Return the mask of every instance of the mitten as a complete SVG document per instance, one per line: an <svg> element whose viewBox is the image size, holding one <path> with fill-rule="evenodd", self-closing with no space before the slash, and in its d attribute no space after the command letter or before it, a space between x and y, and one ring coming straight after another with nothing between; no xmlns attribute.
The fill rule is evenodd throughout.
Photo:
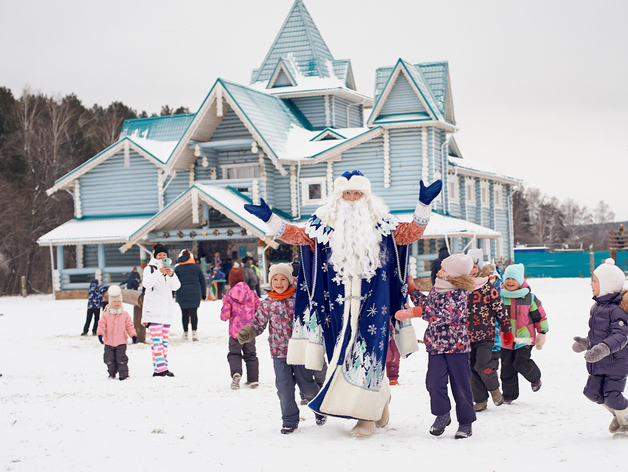
<svg viewBox="0 0 628 472"><path fill-rule="evenodd" d="M587 350L589 341L588 337L584 338L577 336L573 338L575 342L572 346L572 350L577 353L583 352L583 351Z"/></svg>
<svg viewBox="0 0 628 472"><path fill-rule="evenodd" d="M103 340L103 336L102 335L98 335L98 339L101 344L104 344Z"/></svg>
<svg viewBox="0 0 628 472"><path fill-rule="evenodd" d="M262 221L267 222L271 219L272 213L271 209L266 203L262 197L261 200L261 205L245 204L244 207L248 212L256 216L262 220Z"/></svg>
<svg viewBox="0 0 628 472"><path fill-rule="evenodd" d="M252 326L248 325L242 328L238 334L238 342L241 344L245 344L250 341L254 339L255 336L254 331Z"/></svg>
<svg viewBox="0 0 628 472"><path fill-rule="evenodd" d="M545 343L546 335L545 333L538 333L536 337L535 344L536 348L540 351L543 347Z"/></svg>
<svg viewBox="0 0 628 472"><path fill-rule="evenodd" d="M411 275L408 275L408 293L410 293L416 290L417 290L417 288Z"/></svg>
<svg viewBox="0 0 628 472"><path fill-rule="evenodd" d="M420 317L422 313L421 307L411 307L406 303L406 309L397 311L395 314L395 318L400 321L410 318Z"/></svg>
<svg viewBox="0 0 628 472"><path fill-rule="evenodd" d="M442 180L437 180L426 188L422 180L420 182L420 186L419 201L423 204L427 206L437 197L441 190L442 186Z"/></svg>
<svg viewBox="0 0 628 472"><path fill-rule="evenodd" d="M133 336L132 339L133 344L137 344L138 340L137 336Z"/></svg>
<svg viewBox="0 0 628 472"><path fill-rule="evenodd" d="M586 352L584 356L587 362L594 363L599 361L610 354L610 348L604 343L600 343L595 346Z"/></svg>
<svg viewBox="0 0 628 472"><path fill-rule="evenodd" d="M514 342L515 338L514 334L512 332L508 332L503 334L503 343L505 346L509 346L510 345Z"/></svg>

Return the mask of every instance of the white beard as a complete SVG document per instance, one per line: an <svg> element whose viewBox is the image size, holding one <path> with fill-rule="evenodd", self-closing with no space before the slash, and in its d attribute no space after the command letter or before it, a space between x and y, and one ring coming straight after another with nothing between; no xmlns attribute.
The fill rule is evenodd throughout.
<svg viewBox="0 0 628 472"><path fill-rule="evenodd" d="M382 266L381 241L383 236L376 230L374 219L364 197L352 202L344 200L338 202L338 209L333 232L330 239L331 254L329 261L333 266L335 271L346 281L351 277L370 278L375 275L375 271Z"/></svg>

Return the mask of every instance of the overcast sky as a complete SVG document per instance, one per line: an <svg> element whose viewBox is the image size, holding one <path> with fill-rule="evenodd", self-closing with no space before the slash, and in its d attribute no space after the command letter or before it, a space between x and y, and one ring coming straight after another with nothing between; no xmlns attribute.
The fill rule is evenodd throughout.
<svg viewBox="0 0 628 472"><path fill-rule="evenodd" d="M456 118L460 130L455 136L464 156L488 164L562 200L571 197L591 208L604 199L619 220L627 220L628 134L628 0L510 0L488 1L458 0L304 0L307 7L335 59L351 59L358 91L373 97L375 69L403 59L413 63L443 60L449 61ZM187 106L195 113L218 77L248 85L252 69L260 65L293 4L293 0L107 0L19 0L0 2L0 83L19 97L24 87L50 95L76 94L86 107L120 101L140 112L159 113L162 105Z"/></svg>

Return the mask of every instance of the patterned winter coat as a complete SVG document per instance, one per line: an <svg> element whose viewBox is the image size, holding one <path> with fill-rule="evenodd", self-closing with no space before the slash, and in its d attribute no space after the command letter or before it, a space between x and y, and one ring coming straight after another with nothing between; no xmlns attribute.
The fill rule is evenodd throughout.
<svg viewBox="0 0 628 472"><path fill-rule="evenodd" d="M611 350L610 354L596 363L587 363L587 371L593 375L605 375L624 376L628 375L628 313L623 310L628 310L628 293L617 292L598 297L593 297L596 302L590 310L589 329L588 337L589 341L588 350L600 343L606 344Z"/></svg>
<svg viewBox="0 0 628 472"><path fill-rule="evenodd" d="M103 295L108 290L108 286L100 286L97 279L93 279L90 284L88 291L88 309L98 309L102 307Z"/></svg>
<svg viewBox="0 0 628 472"><path fill-rule="evenodd" d="M465 284L454 283L453 279L449 280L456 286L462 286L466 288L459 288L443 293L438 293L434 287L427 296L418 290L413 291L410 295L414 305L422 307L422 318L429 323L424 335L424 340L428 353L433 355L440 354L459 354L471 352L470 343L467 327L467 307L468 291L473 290L474 284L472 278L463 276L456 279L467 279Z"/></svg>
<svg viewBox="0 0 628 472"><path fill-rule="evenodd" d="M467 325L470 341L473 343L485 340L495 341L495 321L498 321L501 331L506 332L511 332L510 322L499 292L488 280L486 283L469 294L468 299L468 316Z"/></svg>
<svg viewBox="0 0 628 472"><path fill-rule="evenodd" d="M251 324L254 330L256 337L263 333L267 325L269 326L269 341L271 358L285 358L287 354L287 349L289 340L292 335L294 312L295 297L294 293L291 297L283 300L278 300L268 297L262 300L252 323Z"/></svg>
<svg viewBox="0 0 628 472"><path fill-rule="evenodd" d="M132 337L137 335L136 331L130 316L126 311L116 314L109 312L111 306L107 305L98 323L97 335L102 335L104 344L109 346L116 347L127 343L127 334Z"/></svg>
<svg viewBox="0 0 628 472"><path fill-rule="evenodd" d="M220 316L221 320L225 321L229 320L229 336L237 339L239 331L245 326L250 325L255 316L260 304L259 298L255 292L251 290L245 282L238 282L222 299L223 304Z"/></svg>
<svg viewBox="0 0 628 472"><path fill-rule="evenodd" d="M540 300L532 293L530 288L525 280L520 289L514 292L510 292L502 288L501 295L509 317L511 325L515 338L528 340L522 343L515 342L510 345L504 345L503 340L503 333L500 332L500 340L502 344L502 349L518 349L527 345L534 345L536 340L536 333L545 333L549 331L548 323L545 312ZM516 297L511 297L512 294L516 294Z"/></svg>

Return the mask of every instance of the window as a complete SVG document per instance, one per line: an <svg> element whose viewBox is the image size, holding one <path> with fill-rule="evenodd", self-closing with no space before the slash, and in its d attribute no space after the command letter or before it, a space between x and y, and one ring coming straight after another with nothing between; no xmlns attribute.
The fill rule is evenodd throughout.
<svg viewBox="0 0 628 472"><path fill-rule="evenodd" d="M495 208L499 209L503 209L503 188L501 184L494 184L494 190Z"/></svg>
<svg viewBox="0 0 628 472"><path fill-rule="evenodd" d="M467 205L475 206L476 202L475 189L475 179L467 177L465 180L465 193L466 195L465 200Z"/></svg>
<svg viewBox="0 0 628 472"><path fill-rule="evenodd" d="M305 178L301 179L302 201L302 206L319 205L323 204L326 198L326 177L316 177L314 178Z"/></svg>
<svg viewBox="0 0 628 472"><path fill-rule="evenodd" d="M490 205L490 184L487 180L483 180L480 182L481 198L481 205L484 207L489 207Z"/></svg>
<svg viewBox="0 0 628 472"><path fill-rule="evenodd" d="M459 203L459 179L457 175L449 174L448 177L448 187L449 199L450 203Z"/></svg>
<svg viewBox="0 0 628 472"><path fill-rule="evenodd" d="M222 166L222 171L223 179L241 179L258 178L261 176L259 164L255 163L256 164L242 164L226 165Z"/></svg>

